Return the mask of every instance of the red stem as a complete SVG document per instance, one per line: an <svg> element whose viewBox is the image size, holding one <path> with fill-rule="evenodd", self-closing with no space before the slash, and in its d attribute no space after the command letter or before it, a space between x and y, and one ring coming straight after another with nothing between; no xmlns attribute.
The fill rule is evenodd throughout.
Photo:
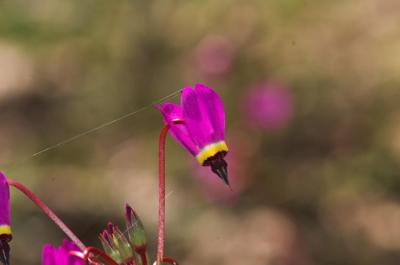
<svg viewBox="0 0 400 265"><path fill-rule="evenodd" d="M105 253L101 250L97 248L93 247L89 247L85 249L84 254L84 258L87 262L88 261L91 259L91 254L100 256L105 261L110 265L120 265L117 263Z"/></svg>
<svg viewBox="0 0 400 265"><path fill-rule="evenodd" d="M178 265L178 262L171 258L167 257L163 257L162 262L168 263L174 265Z"/></svg>
<svg viewBox="0 0 400 265"><path fill-rule="evenodd" d="M147 261L146 249L146 245L143 246L139 247L137 247L135 248L135 252L139 253L140 258L141 260L141 264L146 265L148 264Z"/></svg>
<svg viewBox="0 0 400 265"><path fill-rule="evenodd" d="M164 251L165 229L165 148L166 138L168 131L171 127L169 125L165 125L161 131L159 138L159 214L158 237L157 260L157 264L160 264L164 256Z"/></svg>
<svg viewBox="0 0 400 265"><path fill-rule="evenodd" d="M86 248L86 247L81 241L65 224L46 204L42 201L31 191L25 186L21 183L15 180L9 179L7 181L9 185L14 187L23 193L35 204L63 231L83 252Z"/></svg>

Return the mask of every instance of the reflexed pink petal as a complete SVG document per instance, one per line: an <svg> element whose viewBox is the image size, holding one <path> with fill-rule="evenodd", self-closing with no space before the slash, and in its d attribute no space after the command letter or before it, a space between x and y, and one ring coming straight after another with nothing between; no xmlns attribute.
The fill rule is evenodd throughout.
<svg viewBox="0 0 400 265"><path fill-rule="evenodd" d="M209 114L202 101L203 99L196 91L188 87L183 90L181 99L181 103L183 110L183 115L185 123L189 133L194 141L200 149L209 144L215 142L216 137L216 133L210 121Z"/></svg>
<svg viewBox="0 0 400 265"><path fill-rule="evenodd" d="M9 186L6 179L5 175L0 172L0 226L4 225L9 226L10 224L10 197Z"/></svg>
<svg viewBox="0 0 400 265"><path fill-rule="evenodd" d="M165 103L156 107L159 109L163 116L165 122L171 125L171 122L175 120L182 120L183 118L182 110L180 106L177 105L172 103L167 102Z"/></svg>
<svg viewBox="0 0 400 265"><path fill-rule="evenodd" d="M158 107L162 114L164 118L165 123L169 124L170 128L170 133L173 138L193 155L197 154L199 150L196 145L193 141L187 129L186 124L177 124L173 121L179 120L183 120L182 109L178 106L174 104L170 103L166 103L159 106Z"/></svg>
<svg viewBox="0 0 400 265"><path fill-rule="evenodd" d="M47 244L43 247L42 256L42 265L51 265L56 264L55 259L53 253L55 251L53 246L49 245L51 244Z"/></svg>
<svg viewBox="0 0 400 265"><path fill-rule="evenodd" d="M195 87L195 91L200 99L202 104L203 108L208 114L209 119L214 129L213 140L217 141L224 140L225 136L225 116L224 107L221 99L218 94L213 91L213 90L202 84L197 84Z"/></svg>

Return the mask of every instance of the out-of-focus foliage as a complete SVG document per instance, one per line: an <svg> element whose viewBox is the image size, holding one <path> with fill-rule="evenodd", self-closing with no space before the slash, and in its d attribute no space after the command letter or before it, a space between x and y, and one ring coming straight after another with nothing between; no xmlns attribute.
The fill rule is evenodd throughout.
<svg viewBox="0 0 400 265"><path fill-rule="evenodd" d="M96 236L108 221L121 222L120 212L127 201L139 212L149 234L150 256L154 257L156 236L157 206L157 140L162 121L158 111L150 107L122 121L32 158L32 154L93 127L145 106L185 86L200 82L215 88L224 100L227 114L227 139L232 151L228 156L233 191L226 190L222 182L197 167L194 160L170 140L167 146L167 230L166 254L185 264L335 264L348 265L397 264L400 257L400 91L400 2L396 0L311 1L307 0L231 1L107 1L103 0L37 1L3 0L0 5L0 135L2 172L27 184L59 214L87 244L101 245ZM12 192L12 217L14 236L12 243L12 260L15 265L39 264L42 245L47 241L58 246L64 236L32 204L16 192ZM284 94L270 93L284 88Z"/></svg>

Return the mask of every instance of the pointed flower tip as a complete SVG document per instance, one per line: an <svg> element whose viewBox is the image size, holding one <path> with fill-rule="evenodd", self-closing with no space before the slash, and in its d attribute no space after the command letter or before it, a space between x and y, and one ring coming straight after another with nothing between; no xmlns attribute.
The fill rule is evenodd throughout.
<svg viewBox="0 0 400 265"><path fill-rule="evenodd" d="M224 158L226 154L222 153L218 153L218 154L212 157L207 160L205 165L210 166L212 171L231 189L232 189L229 182L228 171L228 165Z"/></svg>
<svg viewBox="0 0 400 265"><path fill-rule="evenodd" d="M2 239L0 236L0 258L1 264L5 265L9 265L9 260L10 248L8 242L9 241L8 238L3 237Z"/></svg>
<svg viewBox="0 0 400 265"><path fill-rule="evenodd" d="M134 219L138 219L138 217L136 213L130 205L126 204L126 221L129 226L133 224Z"/></svg>
<svg viewBox="0 0 400 265"><path fill-rule="evenodd" d="M107 225L106 230L110 235L114 233L116 226L116 225L111 222L110 221Z"/></svg>
<svg viewBox="0 0 400 265"><path fill-rule="evenodd" d="M0 184L2 184L2 185L7 183L7 179L5 175L1 172L0 173Z"/></svg>
<svg viewBox="0 0 400 265"><path fill-rule="evenodd" d="M144 227L139 217L133 209L133 208L128 205L126 205L126 222L128 239L132 246L136 247L134 248L146 246L146 239Z"/></svg>
<svg viewBox="0 0 400 265"><path fill-rule="evenodd" d="M110 236L108 232L109 231L104 230L106 231L101 232L99 236L99 238L103 245L106 245L111 247L111 241Z"/></svg>
<svg viewBox="0 0 400 265"><path fill-rule="evenodd" d="M101 234L100 233L100 238L104 249L106 253L116 261L120 263L125 260L131 259L133 256L133 251L131 246L127 239L118 226L111 223L109 223L106 230Z"/></svg>
<svg viewBox="0 0 400 265"><path fill-rule="evenodd" d="M130 224L132 223L133 210L127 203L126 208L125 218L127 223Z"/></svg>

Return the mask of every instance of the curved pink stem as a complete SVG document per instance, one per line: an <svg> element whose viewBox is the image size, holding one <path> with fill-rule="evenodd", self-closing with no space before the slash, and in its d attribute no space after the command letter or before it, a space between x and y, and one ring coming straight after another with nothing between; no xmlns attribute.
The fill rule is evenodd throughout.
<svg viewBox="0 0 400 265"><path fill-rule="evenodd" d="M171 258L165 258L164 255L165 230L165 149L166 137L171 125L166 124L163 128L160 133L159 140L159 215L158 236L157 259L157 265L165 259L169 260ZM185 122L178 119L173 121L174 124L182 124Z"/></svg>
<svg viewBox="0 0 400 265"><path fill-rule="evenodd" d="M168 263L174 265L179 265L177 261L171 258L167 257L163 257L161 261L164 263Z"/></svg>
<svg viewBox="0 0 400 265"><path fill-rule="evenodd" d="M81 241L66 225L46 204L42 201L31 191L25 186L21 183L15 180L9 179L7 181L9 185L14 187L23 193L35 204L47 215L49 219L53 221L76 245L83 251L87 248L86 247Z"/></svg>
<svg viewBox="0 0 400 265"><path fill-rule="evenodd" d="M165 227L165 148L166 138L168 131L171 127L169 125L165 125L161 131L159 138L159 215L158 236L157 259L158 265L163 258L164 256Z"/></svg>

